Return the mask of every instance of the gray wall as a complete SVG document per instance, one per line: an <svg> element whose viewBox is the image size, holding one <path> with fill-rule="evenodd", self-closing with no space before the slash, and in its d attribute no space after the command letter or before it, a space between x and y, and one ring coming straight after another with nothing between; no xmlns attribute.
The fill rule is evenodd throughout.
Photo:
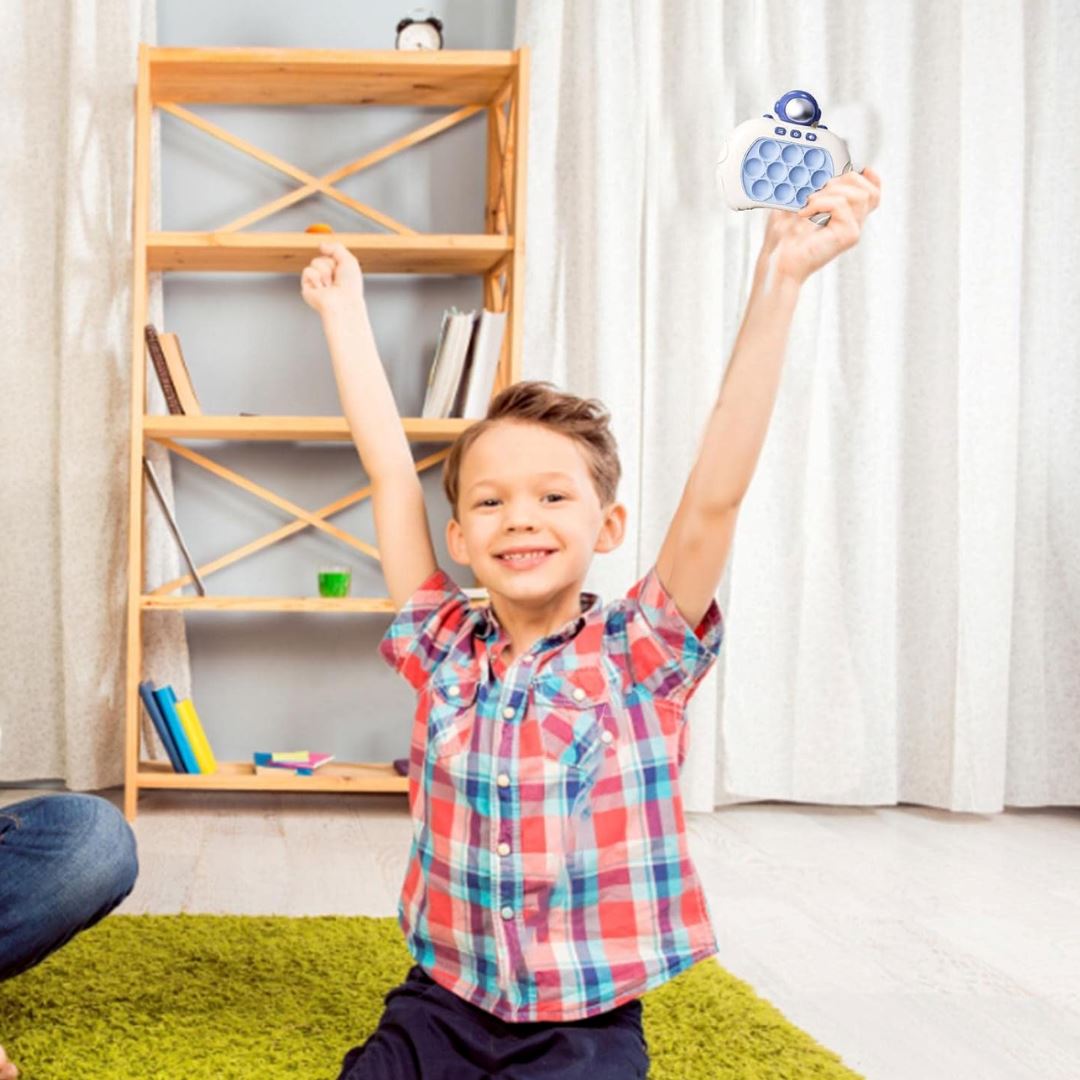
<svg viewBox="0 0 1080 1080"><path fill-rule="evenodd" d="M413 693L376 655L391 616L370 614L188 613L193 697L218 757L248 761L254 749L308 748L333 752L342 760L390 760L407 752ZM299 297L299 275L237 274L168 274L164 284L164 328L178 333L202 407L208 413L340 415L341 407L318 316ZM158 0L158 44L172 46L253 46L392 49L397 21L416 6L408 0L289 0ZM343 182L339 189L420 232L483 232L486 128L482 115ZM400 107L195 107L194 111L254 144L318 175L446 114L447 109ZM162 228L211 230L297 186L288 178L169 115L162 115ZM483 305L479 277L379 275L367 278L366 297L379 349L402 416L418 416L442 313L451 303L470 309ZM368 482L352 444L194 442L190 446L310 510L331 501ZM209 594L316 595L315 570L324 561L353 566L353 595L386 596L386 586L376 562L315 529L308 529L207 578ZM194 558L201 564L287 522L287 515L174 455L177 514ZM444 22L445 49L513 49L514 0L445 0L428 5ZM339 230L382 232L381 228L323 196L315 196L254 226L258 231L301 230L313 221L326 221ZM424 475L429 519L439 561L463 585L475 584L469 570L450 561L443 532L449 515L437 467ZM369 502L329 519L352 534L376 543ZM417 458L439 446L414 443Z"/></svg>

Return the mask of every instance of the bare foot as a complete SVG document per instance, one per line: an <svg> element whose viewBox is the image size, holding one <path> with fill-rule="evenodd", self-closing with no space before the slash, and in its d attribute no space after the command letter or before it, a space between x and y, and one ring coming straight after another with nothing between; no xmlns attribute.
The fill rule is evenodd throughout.
<svg viewBox="0 0 1080 1080"><path fill-rule="evenodd" d="M2 1046L0 1046L0 1080L16 1080L19 1075L18 1069L9 1060Z"/></svg>

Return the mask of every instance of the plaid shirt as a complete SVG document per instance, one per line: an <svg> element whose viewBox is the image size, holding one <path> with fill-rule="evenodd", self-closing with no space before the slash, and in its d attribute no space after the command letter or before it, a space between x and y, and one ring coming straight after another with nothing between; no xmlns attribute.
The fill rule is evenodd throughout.
<svg viewBox="0 0 1080 1080"><path fill-rule="evenodd" d="M413 838L397 914L411 954L433 979L467 1001L507 1021L570 1021L606 1012L660 984L718 950L702 888L689 857L679 779L687 745L686 703L717 657L723 636L722 616L715 598L696 630L680 614L653 567L624 597L603 607L595 593L582 593L582 613L508 665L502 651L511 639L488 606L475 606L442 568L434 572L396 615L379 646L380 654L418 693L408 762Z"/></svg>

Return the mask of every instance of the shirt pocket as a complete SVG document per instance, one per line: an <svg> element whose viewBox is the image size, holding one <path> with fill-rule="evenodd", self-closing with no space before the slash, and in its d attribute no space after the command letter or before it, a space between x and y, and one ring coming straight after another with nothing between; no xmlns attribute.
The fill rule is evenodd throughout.
<svg viewBox="0 0 1080 1080"><path fill-rule="evenodd" d="M476 704L479 682L475 676L456 674L436 677L432 683L431 704L428 717L428 752L438 758L449 757L459 752L468 743L475 720Z"/></svg>
<svg viewBox="0 0 1080 1080"><path fill-rule="evenodd" d="M568 768L588 772L600 761L604 717L608 709L609 689L602 672L591 669L549 671L539 676L534 685L534 697L541 743L546 759Z"/></svg>

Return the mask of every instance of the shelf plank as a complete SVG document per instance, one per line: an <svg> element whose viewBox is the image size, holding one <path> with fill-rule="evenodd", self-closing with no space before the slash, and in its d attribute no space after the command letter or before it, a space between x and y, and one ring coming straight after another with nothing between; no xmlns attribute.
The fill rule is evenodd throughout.
<svg viewBox="0 0 1080 1080"><path fill-rule="evenodd" d="M213 596L187 596L143 594L140 598L140 606L145 610L172 610L275 612L323 612L336 613L359 612L392 613L394 609L391 597L351 597L333 598L293 596L245 596L235 595Z"/></svg>
<svg viewBox="0 0 1080 1080"><path fill-rule="evenodd" d="M348 763L332 762L324 766L311 776L298 776L285 773L280 777L255 774L253 764L242 762L218 762L218 772L208 775L175 773L167 762L139 761L136 777L139 789L251 790L301 792L408 792L408 778L396 774L391 763Z"/></svg>
<svg viewBox="0 0 1080 1080"><path fill-rule="evenodd" d="M285 596L242 596L234 595L208 596L141 594L140 607L145 610L191 610L214 611L289 612L316 612L345 613L350 612L393 613L395 609L391 597L350 597L336 598ZM486 587L474 587L463 588L472 606L485 606L490 602Z"/></svg>
<svg viewBox="0 0 1080 1080"><path fill-rule="evenodd" d="M323 50L231 47L227 48L189 48L157 47L149 49L150 86L152 102L202 102L206 103L359 105L366 104L442 105L493 104L516 69L516 51L488 50L441 50L434 52L387 50Z"/></svg>
<svg viewBox="0 0 1080 1080"><path fill-rule="evenodd" d="M460 274L485 274L514 251L513 237L497 234L414 234L352 233L314 234L290 232L196 232L172 231L149 233L146 246L148 271L301 272L318 253L322 243L329 239L341 242L356 256L365 273Z"/></svg>
<svg viewBox="0 0 1080 1080"><path fill-rule="evenodd" d="M346 418L333 416L313 416L162 415L145 414L142 421L143 434L151 438L246 440L255 441L294 440L301 441L352 442L352 437ZM443 419L404 418L403 425L407 439L414 442L452 442L462 431L478 421L474 419L449 418Z"/></svg>

